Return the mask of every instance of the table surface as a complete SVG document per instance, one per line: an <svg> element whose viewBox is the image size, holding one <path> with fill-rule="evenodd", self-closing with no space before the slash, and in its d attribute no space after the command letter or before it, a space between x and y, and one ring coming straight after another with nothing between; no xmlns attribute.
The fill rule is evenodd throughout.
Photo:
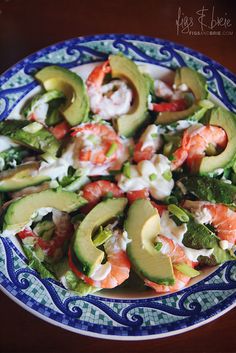
<svg viewBox="0 0 236 353"><path fill-rule="evenodd" d="M209 35L182 33L181 18L188 16L184 23L192 17L196 25L197 17L196 11L202 8L203 4L195 4L190 1L129 0L118 0L114 1L96 0L0 0L0 73L19 60L31 53L50 44L77 36L104 33L123 33L142 34L166 39L180 43L199 51L214 59L236 74L236 55L235 51L236 37L236 20L235 1L214 1L214 16L230 19L227 30L235 33L226 35L221 34ZM114 342L86 337L66 331L40 320L23 309L0 292L0 303L2 323L0 333L0 352L4 353L13 352L43 352L47 353L58 352L96 352L111 351L115 353L124 351L131 352L152 352L158 349L162 352L182 352L203 353L207 352L224 353L236 353L236 340L235 329L236 309L232 310L216 320L195 330L176 336L156 340L137 342ZM204 13L212 14L213 1L204 0L204 7L209 10ZM179 34L177 34L177 26L178 12L180 21Z"/></svg>

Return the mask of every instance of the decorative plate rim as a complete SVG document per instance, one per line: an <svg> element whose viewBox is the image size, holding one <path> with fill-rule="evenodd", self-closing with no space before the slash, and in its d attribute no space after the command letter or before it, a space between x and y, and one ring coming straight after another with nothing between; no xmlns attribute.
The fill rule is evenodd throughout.
<svg viewBox="0 0 236 353"><path fill-rule="evenodd" d="M10 282L7 284L2 272L0 270L0 289L23 308L48 322L74 332L93 337L122 340L139 340L159 338L179 334L193 329L203 325L215 319L231 309L236 305L235 301L236 297L236 283L235 279L230 279L230 271L233 266L227 263L218 268L213 274L207 277L207 281L221 272L226 271L221 275L226 277L232 281L233 294L228 297L213 310L206 310L209 314L199 316L198 308L193 307L196 303L193 302L193 306L190 310L196 311L197 317L193 318L189 316L190 321L181 326L175 325L177 328L166 329L162 332L145 334L144 331L149 331L145 328L143 331L139 329L135 331L135 325L133 331L125 331L125 324L123 320L124 330L121 334L116 334L116 328L108 330L108 333L95 332L91 330L80 329L71 325L66 325L59 320L53 319L33 309L29 306L21 299L19 299L19 294L14 296L11 291L15 290ZM189 55L207 64L212 70L214 78L214 72L221 73L235 85L236 83L236 76L220 64L203 54L179 44L166 40L148 36L128 34L101 34L74 38L56 43L39 50L19 61L0 75L0 85L4 84L19 71L42 56L67 46L79 45L87 43L111 40L129 44L130 40L149 44L156 44L174 53L180 62L185 63L178 51L183 53L187 56ZM123 303L124 307L122 310L127 312L127 317L130 310L125 310L125 304L136 303L138 305L142 303L144 308L150 308L150 303L171 297L181 295L184 297L185 293L192 291L189 288L204 287L206 281L203 280L190 287L176 293L154 298L132 299L120 299L88 296L91 304L95 300L105 303ZM10 109L5 109L0 115L0 120L4 119L13 110L15 106L22 98L21 96ZM230 109L236 112L236 107L225 94L227 99L223 103ZM1 90L0 86L0 99L7 95L9 89ZM37 85L32 81L28 86L28 92ZM138 315L133 314L132 319L138 321ZM147 62L152 63L151 56ZM97 59L92 61L99 61Z"/></svg>

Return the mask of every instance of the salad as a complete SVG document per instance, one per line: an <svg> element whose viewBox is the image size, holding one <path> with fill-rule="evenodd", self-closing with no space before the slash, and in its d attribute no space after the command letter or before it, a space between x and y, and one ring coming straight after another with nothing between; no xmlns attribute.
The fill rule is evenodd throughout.
<svg viewBox="0 0 236 353"><path fill-rule="evenodd" d="M188 285L192 278L199 276L205 267L220 265L226 261L235 260L236 224L236 115L216 105L210 99L205 79L199 72L187 67L177 68L172 84L153 78L150 72L123 55L109 55L107 61L96 65L85 80L75 73L60 66L47 66L36 73L35 77L41 85L41 91L23 105L19 119L9 117L0 123L0 199L1 235L18 241L30 267L38 271L41 277L59 280L67 288L83 295L124 285L136 276L143 287L162 293L177 291Z"/></svg>

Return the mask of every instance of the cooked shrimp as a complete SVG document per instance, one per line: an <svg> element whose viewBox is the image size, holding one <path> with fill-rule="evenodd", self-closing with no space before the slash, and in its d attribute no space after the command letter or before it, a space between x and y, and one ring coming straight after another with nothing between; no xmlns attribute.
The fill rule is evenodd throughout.
<svg viewBox="0 0 236 353"><path fill-rule="evenodd" d="M78 150L78 159L83 162L90 162L97 165L102 165L106 163L114 162L123 151L123 146L121 140L111 126L102 124L87 123L77 128L73 128L72 136L76 136L77 140Z"/></svg>
<svg viewBox="0 0 236 353"><path fill-rule="evenodd" d="M185 263L190 266L193 267L193 262L187 259L184 251L179 245L174 243L174 241L162 235L158 235L158 241L161 241L162 245L161 252L170 256L173 264L181 263ZM175 283L174 284L169 286L167 285L161 285L153 282L146 279L144 281L146 285L154 289L156 292L161 293L171 292L180 290L185 287L188 283L190 279L190 278L174 268L173 272L174 272Z"/></svg>
<svg viewBox="0 0 236 353"><path fill-rule="evenodd" d="M116 116L126 114L129 110L131 105L132 97L132 93L131 89L127 86L126 82L119 80L114 80L108 83L103 85L103 82L106 74L111 72L111 69L109 65L109 61L106 62L96 67L89 76L86 82L88 90L88 94L90 99L90 107L93 113L98 114L104 118L108 120Z"/></svg>
<svg viewBox="0 0 236 353"><path fill-rule="evenodd" d="M146 279L144 280L145 284L146 285L152 288L158 293L162 293L173 292L183 289L189 282L190 278L179 271L175 269L172 271L174 272L175 284L173 285L167 286L169 285L161 285L154 282L150 281Z"/></svg>
<svg viewBox="0 0 236 353"><path fill-rule="evenodd" d="M18 233L18 235L22 240L28 237L32 237L36 247L38 246L44 251L45 255L52 259L56 259L62 255L62 248L66 241L68 241L73 236L74 228L67 213L58 211L59 210L53 210L53 221L55 225L55 229L53 235L53 236L50 240L46 240L38 236L34 231L29 228L26 228Z"/></svg>
<svg viewBox="0 0 236 353"><path fill-rule="evenodd" d="M120 231L115 231L112 237L104 244L105 252L107 257L107 261L104 265L100 265L90 277L88 277L79 271L75 266L72 261L71 254L69 250L69 265L74 273L80 278L84 280L88 284L98 288L113 288L119 285L125 281L129 277L130 267L130 262L126 254L125 250L120 247L120 243L122 235ZM103 268L105 269L103 274ZM97 278L100 277L100 279Z"/></svg>
<svg viewBox="0 0 236 353"><path fill-rule="evenodd" d="M189 90L187 86L182 84L181 86L177 87L177 88L173 86L173 88L167 83L166 83L163 81L156 79L154 82L154 86L156 95L165 99L173 101L174 100L178 100L184 98L184 92L188 91Z"/></svg>
<svg viewBox="0 0 236 353"><path fill-rule="evenodd" d="M153 147L151 146L145 148L141 147L143 146L143 142L141 141L139 141L135 146L133 158L136 163L137 163L143 160L150 160L155 153L155 151Z"/></svg>
<svg viewBox="0 0 236 353"><path fill-rule="evenodd" d="M182 140L181 146L175 151L173 155L174 159L172 162L172 171L179 167L186 161L190 171L195 171L198 167L202 159L206 154L206 150L209 145L216 147L225 148L227 141L227 136L225 132L222 128L216 126L210 125L205 126L196 127L192 128L185 130Z"/></svg>
<svg viewBox="0 0 236 353"><path fill-rule="evenodd" d="M157 126L153 124L150 124L146 129L141 136L138 142L135 147L134 152L133 158L136 163L137 163L143 160L150 160L158 149L160 148L162 142L160 136L157 132Z"/></svg>
<svg viewBox="0 0 236 353"><path fill-rule="evenodd" d="M88 204L87 204L81 208L82 211L86 213L92 209L103 197L105 197L109 195L112 197L122 197L123 193L121 189L115 184L109 181L105 180L99 180L88 184L84 186L83 191L83 196L88 202Z"/></svg>
<svg viewBox="0 0 236 353"><path fill-rule="evenodd" d="M199 221L206 224L211 224L215 228L217 235L221 240L225 240L232 244L236 244L236 213L228 207L222 204L216 204L200 201L185 201L184 207L189 208L196 216Z"/></svg>
<svg viewBox="0 0 236 353"><path fill-rule="evenodd" d="M88 88L92 86L100 87L104 81L105 75L111 72L111 68L108 60L103 63L95 67L88 77L86 83Z"/></svg>

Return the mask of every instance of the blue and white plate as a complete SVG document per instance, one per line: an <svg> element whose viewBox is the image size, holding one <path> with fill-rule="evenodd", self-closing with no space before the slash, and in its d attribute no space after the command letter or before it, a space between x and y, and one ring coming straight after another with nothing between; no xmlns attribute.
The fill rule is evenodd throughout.
<svg viewBox="0 0 236 353"><path fill-rule="evenodd" d="M17 246L9 239L0 237L0 288L10 297L27 310L39 317L51 323L75 332L91 336L110 339L137 340L156 338L172 335L193 329L218 317L234 307L236 299L236 262L230 262L202 274L200 280L193 282L185 289L173 294L157 296L151 291L140 292L125 288L119 291L103 292L85 297L79 297L74 293L67 290L58 282L48 279L43 279L33 270L28 267L25 258ZM200 72L206 77L212 98L232 111L236 113L236 77L219 64L199 53L179 45L166 41L142 36L126 35L100 35L88 37L80 37L53 45L34 54L19 62L0 77L0 120L18 114L23 101L34 94L39 89L32 75L38 70L50 64L56 64L74 70L83 76L92 63L105 60L110 53L122 52L139 64L150 68L157 77L170 76L177 67L186 65L195 69Z"/></svg>

